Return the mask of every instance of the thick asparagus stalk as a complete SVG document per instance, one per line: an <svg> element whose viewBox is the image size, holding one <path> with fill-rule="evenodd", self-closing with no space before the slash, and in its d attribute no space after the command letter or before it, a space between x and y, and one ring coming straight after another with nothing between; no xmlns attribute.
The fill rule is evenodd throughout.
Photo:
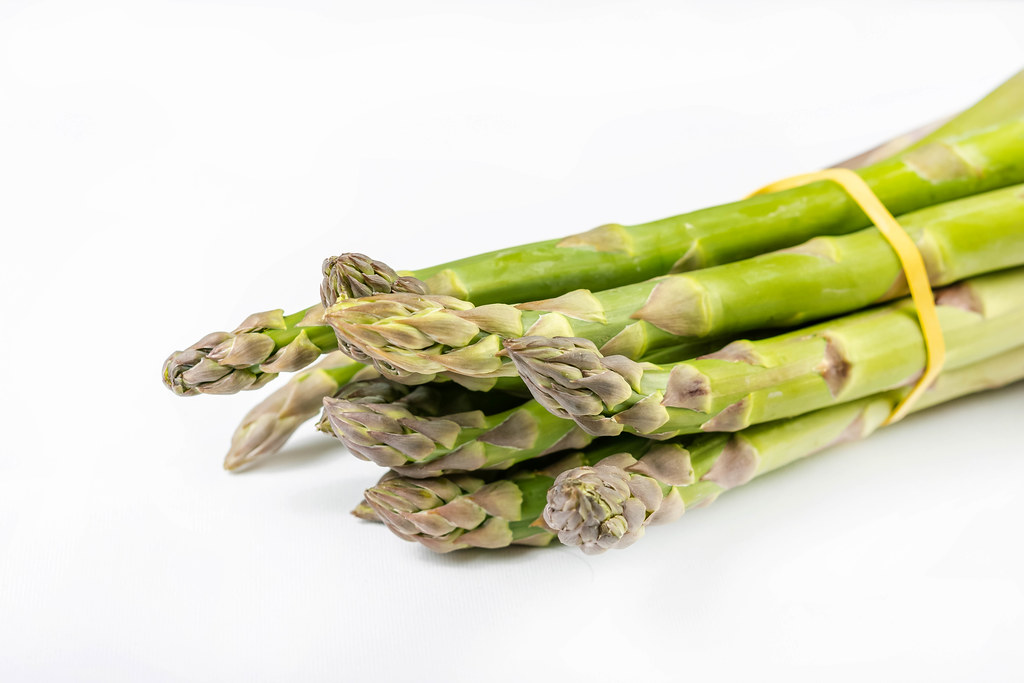
<svg viewBox="0 0 1024 683"><path fill-rule="evenodd" d="M1011 77L969 108L958 114L905 149L910 151L926 145L998 125L1024 117L1024 69ZM872 162L865 160L864 166ZM895 148L892 153L898 153Z"/></svg>
<svg viewBox="0 0 1024 683"><path fill-rule="evenodd" d="M608 289L673 271L691 270L737 260L799 243L821 234L843 234L866 226L870 222L842 190L830 183L823 182L635 226L608 225L580 235L482 254L417 272L431 293L455 296L481 304L505 301L527 301L544 298L585 286L595 289ZM918 148L859 171L861 175L894 214L902 214L918 208L1020 182L1024 164L1024 121L1014 121L990 130Z"/></svg>
<svg viewBox="0 0 1024 683"><path fill-rule="evenodd" d="M224 460L224 469L237 470L251 463L258 458L267 456L279 450L301 424L316 416L320 410L324 397L336 395L342 387L355 380L366 379L377 375L376 371L353 361L342 353L337 351L324 357L316 366L300 373L248 412L232 436L230 448Z"/></svg>
<svg viewBox="0 0 1024 683"><path fill-rule="evenodd" d="M905 151L910 151L925 145L997 125L1024 116L1024 70L1016 74L969 108L956 115L941 119L894 138L874 148L840 163L835 166L852 169L862 168Z"/></svg>
<svg viewBox="0 0 1024 683"><path fill-rule="evenodd" d="M582 465L593 464L625 448L640 448L645 440L633 437L620 437L593 444L589 449L546 459L543 465L517 469L499 478L497 473L455 473L442 477L416 479L388 474L376 485L365 492L365 502L388 528L402 539L419 542L436 552L447 552L468 547L499 548L514 544L540 546L549 544L555 535L538 522L545 503L546 493L560 472ZM353 513L362 517L366 510L358 506Z"/></svg>
<svg viewBox="0 0 1024 683"><path fill-rule="evenodd" d="M592 435L614 435L624 431L660 438L703 431L735 431L757 423L783 418L869 395L889 387L912 383L925 367L925 353L922 335L911 300L902 301L768 339L733 342L719 351L699 359L664 365L639 363L622 356L603 356L590 340L530 337L506 341L506 349L537 400L559 416L571 418ZM1024 335L1024 267L975 278L937 292L936 301L947 348L946 368L953 369L1018 345Z"/></svg>
<svg viewBox="0 0 1024 683"><path fill-rule="evenodd" d="M548 493L543 518L564 544L577 546L590 555L611 548L625 548L641 537L648 525L675 520L687 509L706 506L725 491L835 444L862 439L877 430L909 390L904 387L792 418L750 427L736 434L706 434L651 446L627 449L592 466L584 466L561 472ZM912 409L916 411L971 393L1002 386L1024 378L1024 347L1018 347L989 358L942 374Z"/></svg>
<svg viewBox="0 0 1024 683"><path fill-rule="evenodd" d="M869 221L844 192L833 184L823 182L636 226L607 225L581 234L478 255L412 273L433 293L454 296L479 304L503 301L526 301L556 296L585 285L599 291L675 271L686 271L732 261L800 243L816 235L847 233L866 226ZM896 214L1024 181L1024 119L951 140L932 143L871 166L859 172L892 212ZM164 363L164 382L178 394L228 393L255 388L271 380L264 375L300 369L336 346L330 331L316 322L316 307L286 317L278 310L232 332L208 335L185 351L175 353ZM388 289L399 283L365 257L333 280L347 285L334 288L334 296L347 296L347 291L364 291L347 279L367 268L374 274L364 280L371 291L382 281ZM300 333L296 323L307 317L309 327ZM248 335L241 343L234 339L241 331Z"/></svg>
<svg viewBox="0 0 1024 683"><path fill-rule="evenodd" d="M359 359L386 367L394 376L396 368L421 376L444 372L486 377L508 374L507 360L496 356L500 336L559 336L588 338L604 353L639 359L654 349L681 343L692 337L726 336L755 329L792 325L856 310L871 304L906 294L905 278L895 252L877 229L869 228L849 235L817 237L802 245L691 273L669 275L604 291L576 290L555 299L515 305L495 304L479 307L449 297L422 295L385 295L341 302L324 316L345 342L360 348ZM901 222L921 250L932 286L944 285L982 273L1024 264L1024 186L1019 185L927 208L901 217Z"/></svg>

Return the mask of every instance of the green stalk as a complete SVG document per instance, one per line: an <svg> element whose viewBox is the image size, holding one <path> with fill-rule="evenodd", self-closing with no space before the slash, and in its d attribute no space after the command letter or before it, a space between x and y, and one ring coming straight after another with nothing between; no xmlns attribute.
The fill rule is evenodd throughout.
<svg viewBox="0 0 1024 683"><path fill-rule="evenodd" d="M551 339L531 337L506 342L506 349L537 400L557 415L570 418L593 435L614 435L624 431L661 438L703 431L736 431L754 424L792 416L866 396L890 387L913 383L926 364L921 330L911 300L902 301L768 339L734 342L715 353L693 360L663 365L638 363L622 356L603 356L590 341L570 338ZM946 368L954 369L1016 346L1024 334L1024 267L975 278L937 292L936 302L947 349Z"/></svg>
<svg viewBox="0 0 1024 683"><path fill-rule="evenodd" d="M610 548L625 548L640 538L648 525L674 521L687 509L706 506L725 491L835 444L863 439L879 428L910 389L900 388L795 417L750 427L735 434L707 434L655 445L644 444L589 467L581 467L561 473L548 493L543 518L564 544L579 546L586 553L598 553ZM1020 346L953 371L943 372L912 409L918 411L964 395L1002 386L1024 379L1024 347Z"/></svg>
<svg viewBox="0 0 1024 683"><path fill-rule="evenodd" d="M873 227L843 236L818 237L798 246L699 271L665 276L604 291L577 290L553 299L515 305L495 304L474 308L470 303L432 295L384 295L340 302L325 315L347 347L358 346L364 358L395 376L396 368L423 378L441 372L481 378L509 374L508 360L497 355L501 338L525 336L560 336L585 338L595 343L603 354L642 358L654 350L695 338L726 338L755 329L788 326L845 313L907 294L901 264L882 234ZM921 251L932 286L941 286L982 273L1024 264L1024 186L1019 185L915 211L899 219Z"/></svg>
<svg viewBox="0 0 1024 683"><path fill-rule="evenodd" d="M597 290L609 289L670 272L687 271L735 261L772 250L798 244L818 235L847 233L867 226L871 222L841 188L830 182L821 182L635 226L607 225L579 235L486 253L415 272L432 293L460 297L477 305L506 301L527 301L546 298L584 286ZM858 172L893 214L902 214L923 207L1024 181L1024 120L1014 120L999 127L909 151Z"/></svg>
<svg viewBox="0 0 1024 683"><path fill-rule="evenodd" d="M1004 123L1024 116L1024 70L1016 74L969 108L958 114L936 121L894 138L870 150L836 165L836 167L855 169L867 166L905 151L910 151L931 143L943 141Z"/></svg>

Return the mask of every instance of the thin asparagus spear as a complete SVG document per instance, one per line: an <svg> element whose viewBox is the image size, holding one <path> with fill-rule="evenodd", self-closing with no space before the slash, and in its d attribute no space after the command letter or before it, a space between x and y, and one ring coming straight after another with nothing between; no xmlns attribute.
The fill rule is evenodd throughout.
<svg viewBox="0 0 1024 683"><path fill-rule="evenodd" d="M752 424L788 417L875 393L888 387L913 383L926 362L922 335L912 302L908 299L768 339L733 342L716 353L694 360L664 365L638 363L623 356L603 356L591 341L569 338L550 339L534 337L506 341L506 349L537 400L558 415L571 418L592 435L613 435L625 431L660 438L703 431L736 431ZM947 346L946 368L953 369L1016 346L1024 336L1024 267L975 278L937 292L936 303Z"/></svg>
<svg viewBox="0 0 1024 683"><path fill-rule="evenodd" d="M583 464L594 463L625 448L639 448L645 440L634 437L620 437L614 440L602 440L587 449L547 459L543 465L520 468L499 478L497 473L455 473L442 477L416 479L388 474L376 485L365 492L365 502L388 528L402 539L419 542L436 552L447 552L468 547L497 548L514 544L538 546L548 545L555 535L542 526L536 524L544 507L546 492L560 472Z"/></svg>
<svg viewBox="0 0 1024 683"><path fill-rule="evenodd" d="M224 469L237 470L260 458L278 451L302 423L316 416L320 410L324 396L336 395L340 388L353 381L377 375L376 371L353 361L339 351L326 356L315 366L298 374L247 413L233 435L230 448L224 460Z"/></svg>
<svg viewBox="0 0 1024 683"><path fill-rule="evenodd" d="M553 299L515 305L495 304L479 307L440 295L384 295L340 302L324 315L352 354L349 345L359 347L363 362L373 362L400 376L396 369L421 376L445 372L484 377L509 374L508 361L496 355L500 337L561 336L590 339L606 354L639 359L652 350L696 337L726 337L755 329L793 325L848 312L907 294L902 267L890 245L876 228L869 228L848 235L817 237L802 245L703 270L665 276L604 291L577 290ZM915 211L900 219L922 253L931 284L937 287L986 272L1024 264L1024 186L1019 185Z"/></svg>
<svg viewBox="0 0 1024 683"><path fill-rule="evenodd" d="M555 416L534 400L524 401L519 406L493 414L478 410L434 417L423 416L400 404L358 404L344 399L324 399L325 411L335 433L349 450L356 456L393 469L407 477L432 477L455 471L473 471L483 469L506 469L520 462L566 449L581 448L593 439L572 421Z"/></svg>
<svg viewBox="0 0 1024 683"><path fill-rule="evenodd" d="M499 476L494 473L460 474L428 479L410 479L389 473L366 493L366 500L354 513L366 514L365 505L400 538L421 543L437 553L472 547L497 548L513 544L548 545L557 531L564 543L581 546L585 552L599 552L606 547L624 547L641 537L645 526L676 520L684 509L709 504L723 490L833 444L868 436L908 390L898 389L786 420L751 427L737 434L716 434L682 437L667 443L625 435L596 441L585 450L525 464ZM943 373L915 407L915 411L970 393L1008 384L1024 378L1024 346L960 369Z"/></svg>
<svg viewBox="0 0 1024 683"><path fill-rule="evenodd" d="M639 448L628 448L592 466L584 466L562 472L549 490L543 518L563 543L579 547L590 555L611 548L626 548L641 537L647 525L674 521L687 509L709 505L723 492L835 444L863 439L878 429L910 389L902 388L791 418L750 427L736 434L707 434L655 445L641 444ZM942 373L912 409L917 411L967 394L1003 386L1024 379L1024 347L1019 347L961 368Z"/></svg>
<svg viewBox="0 0 1024 683"><path fill-rule="evenodd" d="M1011 77L976 103L906 148L907 152L929 144L999 125L1024 116L1024 69Z"/></svg>
<svg viewBox="0 0 1024 683"><path fill-rule="evenodd" d="M342 299L357 298L379 293L403 292L414 293L424 293L428 291L426 285L414 275L401 276L386 264L359 253L347 253L325 259L322 265L323 277L321 284L321 304L327 308Z"/></svg>
<svg viewBox="0 0 1024 683"><path fill-rule="evenodd" d="M944 118L894 138L872 149L836 165L836 167L855 169L867 166L905 151L910 151L925 145L1003 123L1024 116L1024 70L1016 74L969 108L954 116Z"/></svg>
<svg viewBox="0 0 1024 683"><path fill-rule="evenodd" d="M608 289L674 271L685 271L733 261L800 243L818 235L847 233L866 226L868 220L842 190L830 183L823 182L636 226L606 225L578 235L492 252L413 272L432 293L455 296L478 305L501 301L525 301L557 296L583 286ZM273 379L265 375L300 369L337 346L332 333L318 320L319 306L285 316L278 310L256 316L233 333L215 333L167 359L163 372L164 383L179 395L229 393L256 388ZM1024 120L1015 120L994 128L939 143L926 145L860 171L861 175L895 215L1024 181ZM361 268L354 267L334 280L341 282ZM370 289L388 277L366 279Z"/></svg>

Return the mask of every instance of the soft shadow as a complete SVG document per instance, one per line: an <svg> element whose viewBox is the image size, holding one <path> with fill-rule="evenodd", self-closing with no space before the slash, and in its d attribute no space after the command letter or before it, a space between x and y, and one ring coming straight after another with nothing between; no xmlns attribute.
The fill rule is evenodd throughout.
<svg viewBox="0 0 1024 683"><path fill-rule="evenodd" d="M380 478L371 474L365 479L334 479L322 485L308 489L292 497L290 508L299 512L317 515L329 514L336 515L358 524L369 524L383 528L382 524L358 519L351 515L351 511L363 498L363 492Z"/></svg>
<svg viewBox="0 0 1024 683"><path fill-rule="evenodd" d="M296 469L312 465L329 458L349 457L347 451L336 439L325 438L300 444L291 444L274 454L258 459L251 464L234 472L234 474L244 474L250 472L273 472Z"/></svg>
<svg viewBox="0 0 1024 683"><path fill-rule="evenodd" d="M578 549L562 546L555 538L550 545L543 547L513 546L497 549L470 548L459 550L444 554L435 553L422 546L415 548L417 559L427 564L450 569L471 566L477 567L495 564L507 565L511 562L522 562L528 559L546 556L550 557L563 551L572 551L579 553Z"/></svg>

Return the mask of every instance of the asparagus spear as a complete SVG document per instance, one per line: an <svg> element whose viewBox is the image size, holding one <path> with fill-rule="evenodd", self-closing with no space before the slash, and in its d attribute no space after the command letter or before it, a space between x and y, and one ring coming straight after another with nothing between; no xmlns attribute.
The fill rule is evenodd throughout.
<svg viewBox="0 0 1024 683"><path fill-rule="evenodd" d="M674 271L686 271L732 261L803 242L816 235L847 233L868 225L868 220L842 190L830 183L822 182L636 226L607 225L559 240L550 240L479 255L411 273L433 293L458 297L478 305L501 301L525 301L556 296L582 286L604 290ZM164 363L164 383L180 395L227 393L256 388L273 379L265 375L300 369L337 345L331 331L318 322L318 306L285 317L280 310L258 315L234 332L209 334L184 352L176 352ZM951 140L931 143L860 171L861 175L893 213L897 214L1024 181L1024 119ZM331 281L345 282L350 291L354 286L346 279L368 267L374 275L364 280L370 291L381 282L393 286L385 270L364 259ZM343 286L333 296L348 295Z"/></svg>
<svg viewBox="0 0 1024 683"><path fill-rule="evenodd" d="M627 449L592 466L583 466L561 472L548 492L543 518L564 544L578 546L588 554L627 547L642 536L647 525L676 520L687 509L709 505L723 492L834 444L866 438L880 426L909 390L902 388L779 421L753 426L735 434L716 433ZM942 374L912 409L916 411L974 392L1003 386L1024 378L1024 347L1018 347L989 358Z"/></svg>
<svg viewBox="0 0 1024 683"><path fill-rule="evenodd" d="M558 451L586 446L593 439L573 422L554 415L534 400L523 401L516 407L491 414L478 410L431 417L402 404L361 404L337 398L326 398L324 402L325 412L336 435L354 455L414 478L433 477L455 471L473 471L483 469L506 469L520 462Z"/></svg>
<svg viewBox="0 0 1024 683"><path fill-rule="evenodd" d="M384 295L340 302L324 316L343 340L361 349L360 359L421 376L443 372L485 377L508 374L507 360L495 355L500 336L557 336L591 339L605 355L621 354L637 360L654 349L695 337L726 336L754 329L792 325L843 313L907 294L901 263L878 229L870 228L848 235L817 237L802 245L691 273L670 275L595 293L583 289L552 299L515 305L495 304L479 307L449 297L422 295ZM921 251L932 286L944 285L982 273L1024 264L1024 186L1019 185L919 210L900 220Z"/></svg>
<svg viewBox="0 0 1024 683"><path fill-rule="evenodd" d="M324 397L338 394L339 390L355 380L367 379L378 374L374 370L355 362L339 351L326 356L315 366L299 374L248 412L232 436L230 448L224 460L224 469L236 470L280 449L301 424L315 416L320 410Z"/></svg>
<svg viewBox="0 0 1024 683"><path fill-rule="evenodd" d="M528 337L505 342L506 349L537 400L558 415L573 419L592 435L613 435L625 431L660 438L702 431L736 431L749 425L795 415L869 395L886 388L914 382L926 363L923 340L912 302L907 299L877 309L869 310L768 339L733 342L717 352L698 359L663 365L635 362L623 356L603 356L589 339ZM946 368L953 369L1018 345L1024 333L1024 267L976 278L938 291L936 301L947 348Z"/></svg>
<svg viewBox="0 0 1024 683"><path fill-rule="evenodd" d="M904 151L910 151L924 145L1003 123L1024 116L1024 70L1016 74L969 108L958 114L926 125L892 139L874 148L840 163L836 167L855 169L870 165Z"/></svg>
<svg viewBox="0 0 1024 683"><path fill-rule="evenodd" d="M387 407L400 407L421 418L432 418L479 409L491 411L498 411L521 402L529 395L513 394L502 391L495 391L482 394L472 392L452 383L433 383L425 385L410 386L390 381L382 377L355 383L324 399L336 399L358 405L377 405ZM322 411L316 426L318 430L331 436L336 436L330 422L329 414L324 401L321 401Z"/></svg>
<svg viewBox="0 0 1024 683"><path fill-rule="evenodd" d="M548 545L555 535L537 522L544 507L546 493L559 473L576 466L597 462L625 448L639 448L645 440L633 436L598 442L586 450L547 459L543 465L517 469L499 478L497 473L454 473L447 476L418 479L388 473L377 485L365 491L365 502L388 528L402 539L419 542L437 553L470 547L497 548L513 544L539 546ZM365 514L365 510L358 506L354 513Z"/></svg>
<svg viewBox="0 0 1024 683"><path fill-rule="evenodd" d="M908 390L899 389L789 419L751 427L737 434L711 434L678 438L666 443L625 435L596 441L585 450L522 465L506 473L457 474L429 479L413 479L389 473L366 493L366 499L353 513L364 518L368 506L384 524L402 539L419 542L438 553L471 547L498 548L512 544L549 545L556 531L564 543L581 546L585 552L599 552L607 547L624 547L641 537L645 526L674 520L687 508L710 504L723 490L836 443L868 436ZM966 394L1004 385L1024 378L1024 346L960 369L943 373L915 407L916 411Z"/></svg>
<svg viewBox="0 0 1024 683"><path fill-rule="evenodd" d="M1024 69L1011 77L969 108L960 113L906 148L908 152L931 143L1001 124L1024 116Z"/></svg>
<svg viewBox="0 0 1024 683"><path fill-rule="evenodd" d="M798 243L821 234L843 234L866 226L870 222L842 190L831 183L823 182L635 226L608 225L580 235L496 251L417 271L431 293L470 299L474 304L540 299L585 286L608 289L673 271L690 270L730 262ZM862 177L895 215L926 206L1024 181L1019 175L1024 169L1024 119L978 133L927 145L859 171Z"/></svg>

